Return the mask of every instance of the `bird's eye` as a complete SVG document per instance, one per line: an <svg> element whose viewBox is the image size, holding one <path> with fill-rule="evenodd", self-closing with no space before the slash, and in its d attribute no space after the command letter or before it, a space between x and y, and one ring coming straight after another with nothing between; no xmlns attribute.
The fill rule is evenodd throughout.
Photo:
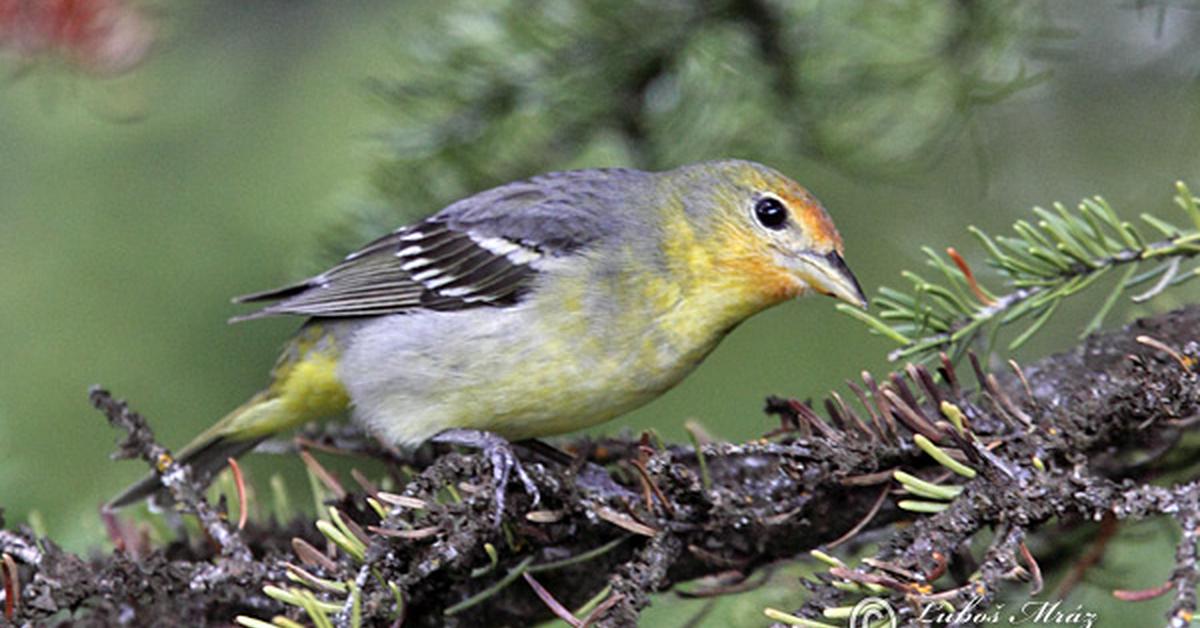
<svg viewBox="0 0 1200 628"><path fill-rule="evenodd" d="M788 217L788 212L781 201L772 197L764 197L756 201L754 208L755 217L760 224L769 229L776 230L782 229L786 225Z"/></svg>

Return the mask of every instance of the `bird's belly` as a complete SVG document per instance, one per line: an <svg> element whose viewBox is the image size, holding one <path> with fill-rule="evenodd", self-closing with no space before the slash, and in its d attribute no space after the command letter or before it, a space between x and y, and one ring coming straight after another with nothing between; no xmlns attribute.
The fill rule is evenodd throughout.
<svg viewBox="0 0 1200 628"><path fill-rule="evenodd" d="M519 307L384 317L360 324L345 340L339 375L349 393L356 417L381 437L400 445L414 445L447 428L487 429L512 440L563 433L600 423L652 400L688 374L712 346L698 346L689 352L659 345L651 334L619 339L586 333L586 325L569 316L551 322L531 308Z"/></svg>

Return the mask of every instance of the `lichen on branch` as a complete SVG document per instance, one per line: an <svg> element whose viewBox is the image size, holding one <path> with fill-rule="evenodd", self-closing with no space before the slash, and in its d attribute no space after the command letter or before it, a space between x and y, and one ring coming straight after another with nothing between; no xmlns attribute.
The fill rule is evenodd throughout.
<svg viewBox="0 0 1200 628"><path fill-rule="evenodd" d="M367 445L357 455L377 456L387 471L376 477L353 473L356 488L325 469L313 486L336 482L340 491L321 489L322 508L316 521L297 519L288 525L252 518L244 530L228 527L253 556L250 561L228 560L207 536L157 547L118 522L125 547L106 556L76 558L25 528L0 532L0 551L14 567L4 569L14 623L52 624L72 608L76 617L98 625L130 617L149 622L171 619L197 625L238 622L252 627L300 621L316 625L438 625L527 624L558 616L597 626L631 626L655 593L703 576L722 575L710 595L738 589L738 581L779 560L798 560L812 550L831 564L793 608L770 616L816 619L845 610L866 593L888 597L907 622L922 603L960 604L971 594L988 604L1012 580L1040 585L1041 569L1025 540L1047 526L1100 518L1172 517L1185 532L1173 568L1163 568L1164 585L1148 591L1119 591L1124 600L1172 594L1172 622L1195 611L1197 487L1191 480L1163 487L1146 484L1150 476L1197 459L1178 448L1200 410L1200 383L1192 368L1200 354L1200 306L1140 321L1111 334L1090 337L1076 350L995 374L975 360L967 370L943 361L939 380L919 365L851 388L851 394L830 396L827 418L795 399L777 398L769 407L780 419L769 439L743 444L698 441L700 446L667 445L650 438L567 442L575 458L534 448L522 456L544 499L535 508L521 491L512 491L501 528L493 527L489 464L480 455L451 452L427 462L398 461ZM339 427L329 440L308 432L303 448L354 451L356 440ZM855 565L836 555L863 535L883 544L876 555ZM960 546L990 529L997 532L983 555L963 554ZM106 415L129 416L123 404L105 402ZM149 432L137 430L142 444L131 449L151 452Z"/></svg>

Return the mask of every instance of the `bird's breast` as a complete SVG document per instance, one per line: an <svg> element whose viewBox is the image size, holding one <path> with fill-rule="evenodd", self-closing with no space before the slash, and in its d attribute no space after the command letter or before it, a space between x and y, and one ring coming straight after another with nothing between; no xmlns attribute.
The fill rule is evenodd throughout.
<svg viewBox="0 0 1200 628"><path fill-rule="evenodd" d="M613 292L593 283L565 281L516 306L447 312L425 312L384 317L360 323L349 337L339 371L359 418L397 444L414 444L448 428L484 429L514 439L545 436L577 430L612 418L652 400L680 381L713 349L728 328L687 311L687 302L670 285L651 282Z"/></svg>

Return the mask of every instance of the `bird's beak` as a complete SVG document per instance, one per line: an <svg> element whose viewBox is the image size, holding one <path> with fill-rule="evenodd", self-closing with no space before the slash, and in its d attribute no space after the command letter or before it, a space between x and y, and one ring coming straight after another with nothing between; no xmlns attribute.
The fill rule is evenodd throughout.
<svg viewBox="0 0 1200 628"><path fill-rule="evenodd" d="M795 258L798 267L796 270L803 280L813 289L823 294L829 295L861 308L867 308L868 301L859 283L841 256L835 250L825 254L811 252L803 253Z"/></svg>

